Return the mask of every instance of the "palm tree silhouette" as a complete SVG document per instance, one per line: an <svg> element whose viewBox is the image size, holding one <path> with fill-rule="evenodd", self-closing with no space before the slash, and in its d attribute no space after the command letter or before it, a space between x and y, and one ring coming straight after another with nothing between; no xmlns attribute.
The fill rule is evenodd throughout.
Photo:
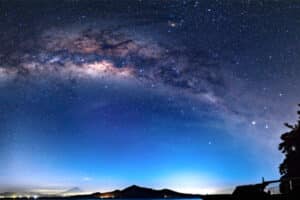
<svg viewBox="0 0 300 200"><path fill-rule="evenodd" d="M284 125L290 129L290 131L282 134L281 137L282 142L279 145L279 149L285 156L284 161L280 164L279 168L281 176L282 174L281 178L280 191L283 193L299 192L300 190L300 179L299 181L300 173L300 111L298 111L299 118L297 124L293 125L287 123Z"/></svg>

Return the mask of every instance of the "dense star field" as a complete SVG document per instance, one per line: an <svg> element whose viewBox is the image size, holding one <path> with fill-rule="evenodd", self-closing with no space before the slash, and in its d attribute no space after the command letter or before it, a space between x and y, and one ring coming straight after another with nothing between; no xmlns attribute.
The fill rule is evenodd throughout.
<svg viewBox="0 0 300 200"><path fill-rule="evenodd" d="M182 192L207 193L230 191L235 185L260 182L261 178L279 179L278 167L283 158L278 149L280 134L286 130L282 123L295 121L297 105L300 101L300 3L296 1L195 1L164 0L80 1L76 0L56 1L16 1L0 0L0 155L1 159L0 180L0 192L11 191L23 191L54 192L77 186L83 192L104 191L136 184L157 188L171 188Z"/></svg>

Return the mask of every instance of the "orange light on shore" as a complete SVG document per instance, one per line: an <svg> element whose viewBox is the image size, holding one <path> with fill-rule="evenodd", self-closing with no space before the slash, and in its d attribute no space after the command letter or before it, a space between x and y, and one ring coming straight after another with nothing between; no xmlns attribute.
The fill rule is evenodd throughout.
<svg viewBox="0 0 300 200"><path fill-rule="evenodd" d="M108 199L115 198L115 196L114 195L110 193L105 193L107 194L100 194L96 196L99 198L104 199Z"/></svg>

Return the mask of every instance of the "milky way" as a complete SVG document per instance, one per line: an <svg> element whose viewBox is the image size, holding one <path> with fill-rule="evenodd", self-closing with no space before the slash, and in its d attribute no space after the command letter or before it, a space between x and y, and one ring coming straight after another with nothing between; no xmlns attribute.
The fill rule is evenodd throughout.
<svg viewBox="0 0 300 200"><path fill-rule="evenodd" d="M156 187L167 187L190 192L212 192L231 189L236 184L254 182L264 176L269 179L278 177L278 166L282 158L277 149L280 133L284 131L283 122L295 120L297 104L300 98L299 87L300 63L299 16L299 5L295 3L257 1L244 3L185 1L123 1L116 4L109 1L80 1L46 2L42 5L36 2L17 2L1 1L2 9L0 15L0 137L1 153L6 165L0 174L0 188L42 188L78 186L87 191L96 191L124 186L135 183ZM260 152L266 152L267 158ZM82 163L75 166L70 163Z"/></svg>
<svg viewBox="0 0 300 200"><path fill-rule="evenodd" d="M1 74L2 80L14 80L20 77L30 78L29 75L38 76L59 76L64 79L89 78L103 78L111 76L133 77L152 86L157 84L185 90L189 92L200 96L208 101L216 101L215 92L215 88L221 90L224 85L223 78L219 72L219 65L218 61L212 58L209 53L203 50L198 52L191 52L187 49L177 44L161 44L161 41L157 41L150 37L149 38L138 35L139 33L132 34L130 31L118 26L105 28L93 28L86 26L75 25L72 27L54 28L50 31L46 31L33 41L22 41L21 46L25 46L30 49L34 49L34 53L28 52L16 52L5 60L9 63L19 63L15 66L10 64L1 67ZM97 27L103 25L99 23Z"/></svg>

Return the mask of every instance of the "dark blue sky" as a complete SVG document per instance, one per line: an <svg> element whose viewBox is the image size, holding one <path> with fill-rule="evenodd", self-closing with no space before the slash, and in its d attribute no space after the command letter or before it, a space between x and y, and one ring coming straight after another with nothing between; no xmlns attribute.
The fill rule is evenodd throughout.
<svg viewBox="0 0 300 200"><path fill-rule="evenodd" d="M282 123L296 120L296 107L299 102L300 48L299 42L300 5L292 2L276 1L250 1L246 3L226 3L219 1L125 1L118 4L106 1L64 1L60 3L46 0L43 5L36 2L1 1L0 42L4 45L0 46L0 154L4 164L0 171L0 191L16 190L47 191L78 187L85 192L109 190L135 184L157 188L165 187L185 192L211 193L231 190L235 185L259 182L261 178L274 179L279 178L278 167L283 155L277 150L280 134L285 130Z"/></svg>

